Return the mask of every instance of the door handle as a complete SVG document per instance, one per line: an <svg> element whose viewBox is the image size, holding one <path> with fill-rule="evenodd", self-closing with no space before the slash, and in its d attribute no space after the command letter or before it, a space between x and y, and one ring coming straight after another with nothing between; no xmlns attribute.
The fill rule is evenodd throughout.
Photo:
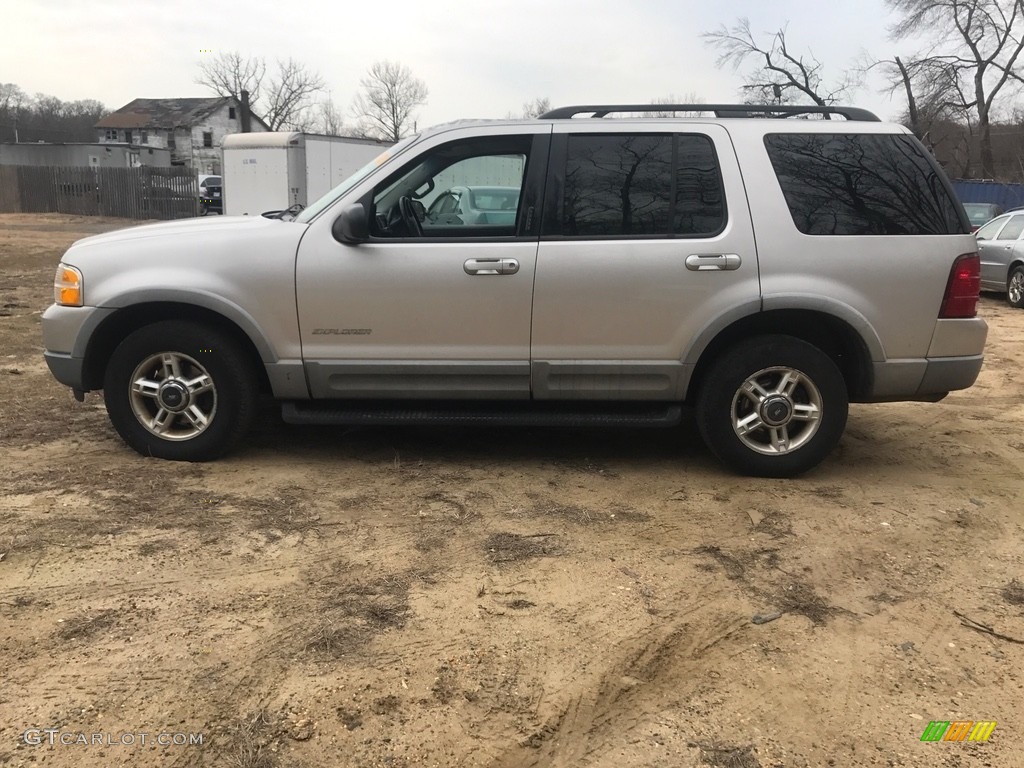
<svg viewBox="0 0 1024 768"><path fill-rule="evenodd" d="M690 254L685 260L685 264L688 270L695 271L729 271L738 269L741 264L741 257L736 254L718 254L710 255Z"/></svg>
<svg viewBox="0 0 1024 768"><path fill-rule="evenodd" d="M479 259L470 259L464 262L464 271L470 275L506 275L515 274L519 271L520 265L518 260L510 258L481 258Z"/></svg>

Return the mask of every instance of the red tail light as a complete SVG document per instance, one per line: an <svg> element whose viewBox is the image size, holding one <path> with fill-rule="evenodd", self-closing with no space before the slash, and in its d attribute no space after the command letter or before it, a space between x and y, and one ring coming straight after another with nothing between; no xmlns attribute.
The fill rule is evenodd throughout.
<svg viewBox="0 0 1024 768"><path fill-rule="evenodd" d="M959 256L953 264L940 310L939 318L971 318L976 316L980 290L980 258L976 252Z"/></svg>

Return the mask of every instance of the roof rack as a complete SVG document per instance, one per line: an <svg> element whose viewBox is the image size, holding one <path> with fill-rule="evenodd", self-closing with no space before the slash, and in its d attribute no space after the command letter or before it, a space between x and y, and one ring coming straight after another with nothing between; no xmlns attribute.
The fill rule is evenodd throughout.
<svg viewBox="0 0 1024 768"><path fill-rule="evenodd" d="M833 114L854 121L881 122L874 113L861 108L836 106L748 104L639 104L637 105L585 105L556 108L540 115L538 119L568 119L581 115L589 115L595 118L602 118L614 113L647 112L713 112L717 118L782 118L802 115L817 114L823 115L825 119L831 119Z"/></svg>

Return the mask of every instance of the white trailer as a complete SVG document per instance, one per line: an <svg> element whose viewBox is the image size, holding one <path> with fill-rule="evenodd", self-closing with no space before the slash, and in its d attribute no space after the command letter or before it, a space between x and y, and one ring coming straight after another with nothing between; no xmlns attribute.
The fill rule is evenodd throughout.
<svg viewBox="0 0 1024 768"><path fill-rule="evenodd" d="M317 199L382 153L390 144L367 139L315 135L296 132L231 133L223 140L223 195L226 215L258 215L266 211L286 209L295 204L305 206Z"/></svg>

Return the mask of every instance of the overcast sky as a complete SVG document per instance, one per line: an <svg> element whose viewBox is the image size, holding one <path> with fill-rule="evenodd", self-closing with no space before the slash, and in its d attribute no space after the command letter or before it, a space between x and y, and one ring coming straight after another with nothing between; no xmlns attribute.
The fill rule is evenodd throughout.
<svg viewBox="0 0 1024 768"><path fill-rule="evenodd" d="M520 112L524 102L547 95L553 106L584 103L647 102L662 96L696 94L708 102L739 101L740 74L716 67L716 54L699 35L747 15L754 31L770 31L788 22L788 41L793 50L814 52L836 78L864 51L882 58L902 51L886 37L890 18L882 0L715 0L711 2L684 0L460 0L368 2L332 1L211 0L207 2L138 0L13 0L4 5L0 51L0 82L15 82L30 94L41 92L67 100L96 97L113 110L138 97L182 97L211 95L195 82L201 58L229 50L273 59L293 57L321 72L348 124L354 122L347 111L366 70L374 60L388 59L406 64L429 88L428 104L419 111L420 127L461 118L498 117ZM869 82L848 101L875 110L885 119L896 118L904 106L879 93L880 82Z"/></svg>

